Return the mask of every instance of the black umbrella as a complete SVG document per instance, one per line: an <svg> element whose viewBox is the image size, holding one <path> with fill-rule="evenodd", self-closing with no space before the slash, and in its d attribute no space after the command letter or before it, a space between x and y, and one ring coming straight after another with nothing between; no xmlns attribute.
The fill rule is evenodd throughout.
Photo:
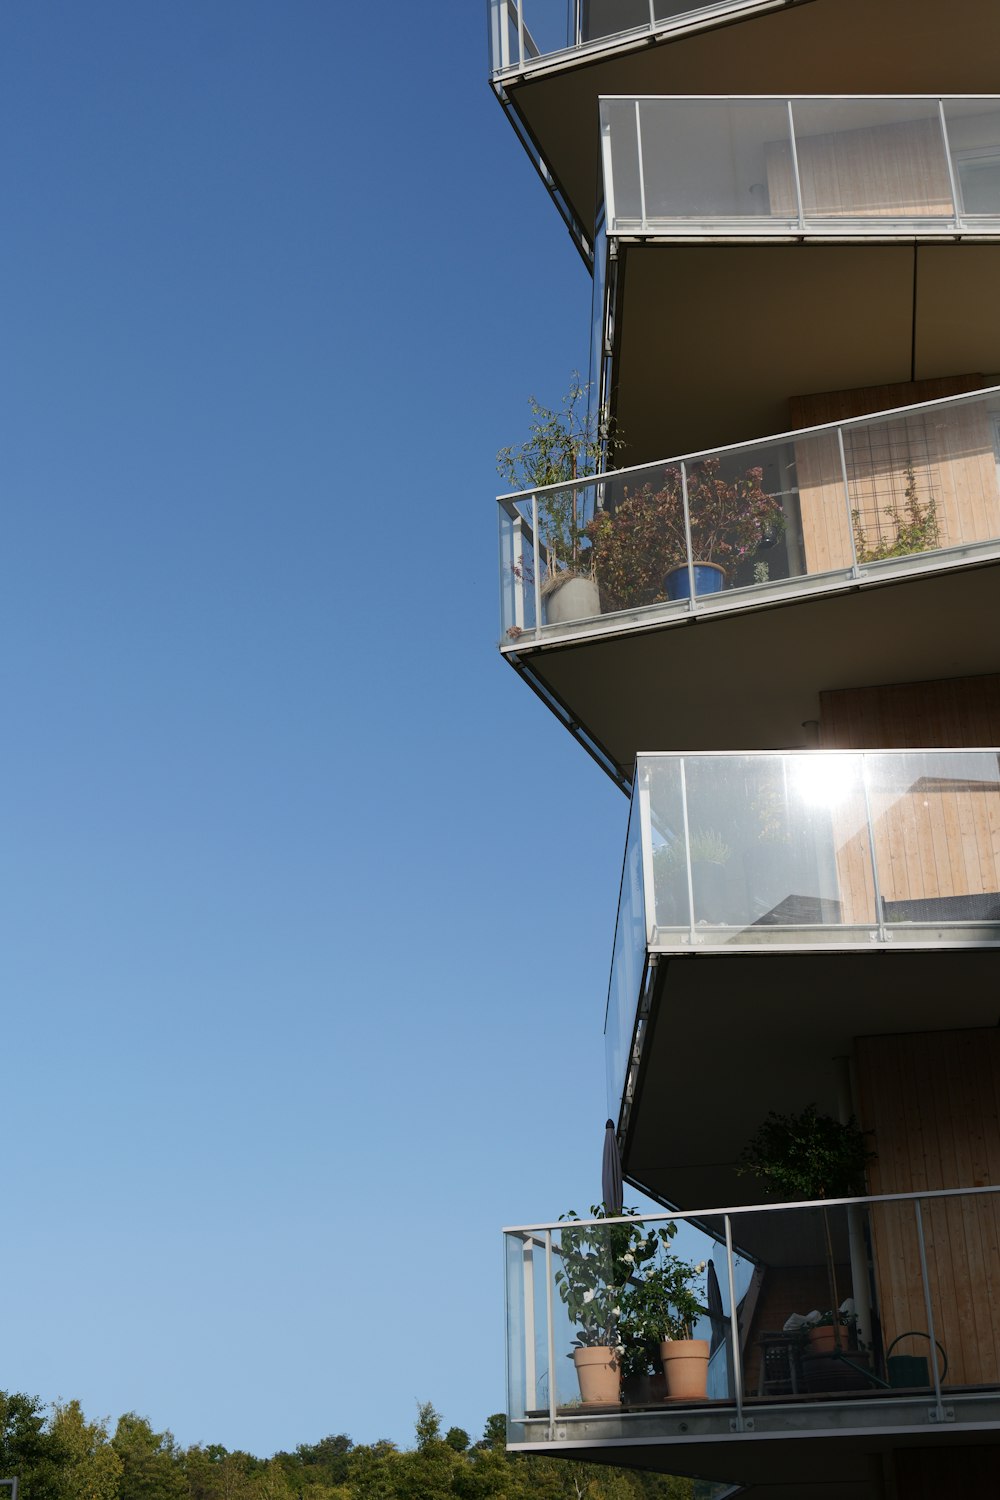
<svg viewBox="0 0 1000 1500"><path fill-rule="evenodd" d="M706 1291L706 1305L711 1324L711 1333L710 1356L724 1342L726 1322L719 1279L713 1261L709 1259L707 1268Z"/></svg>
<svg viewBox="0 0 1000 1500"><path fill-rule="evenodd" d="M602 1197L606 1214L610 1217L621 1216L623 1205L623 1191L621 1163L614 1122L608 1118L606 1125L602 1165Z"/></svg>

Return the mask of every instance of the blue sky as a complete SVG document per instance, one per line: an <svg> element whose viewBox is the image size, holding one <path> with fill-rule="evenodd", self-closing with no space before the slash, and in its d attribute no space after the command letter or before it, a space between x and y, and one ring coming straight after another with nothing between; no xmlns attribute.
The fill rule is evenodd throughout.
<svg viewBox="0 0 1000 1500"><path fill-rule="evenodd" d="M3 939L0 945L5 1129L3 1387L81 1401L90 1416L136 1409L178 1436L268 1452L337 1431L408 1442L418 1399L475 1432L503 1402L502 1224L543 1220L597 1198L605 1106L601 1028L627 803L497 656L495 451L524 436L529 392L556 404L589 345L589 278L487 86L485 5L351 6L330 0L172 0L171 4L47 1L4 8L0 23L2 410Z"/></svg>

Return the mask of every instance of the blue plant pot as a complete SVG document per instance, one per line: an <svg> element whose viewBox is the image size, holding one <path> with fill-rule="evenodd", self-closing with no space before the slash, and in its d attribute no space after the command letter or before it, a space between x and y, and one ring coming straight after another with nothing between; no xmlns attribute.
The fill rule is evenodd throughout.
<svg viewBox="0 0 1000 1500"><path fill-rule="evenodd" d="M710 563L695 563L693 567L696 595L703 595L719 592L724 588L726 580L725 571L718 565ZM686 565L670 571L664 579L664 589L668 600L677 600L690 598L690 575Z"/></svg>

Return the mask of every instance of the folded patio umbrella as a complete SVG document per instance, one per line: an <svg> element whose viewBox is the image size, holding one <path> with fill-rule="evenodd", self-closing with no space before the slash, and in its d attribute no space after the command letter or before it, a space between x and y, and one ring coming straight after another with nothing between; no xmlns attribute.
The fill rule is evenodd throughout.
<svg viewBox="0 0 1000 1500"><path fill-rule="evenodd" d="M623 1205L623 1189L621 1163L614 1122L609 1118L606 1123L602 1167L602 1198L607 1215L613 1217L621 1214Z"/></svg>
<svg viewBox="0 0 1000 1500"><path fill-rule="evenodd" d="M710 1350L710 1356L724 1342L726 1322L719 1279L713 1261L709 1259L707 1267L706 1292L706 1304L712 1327Z"/></svg>

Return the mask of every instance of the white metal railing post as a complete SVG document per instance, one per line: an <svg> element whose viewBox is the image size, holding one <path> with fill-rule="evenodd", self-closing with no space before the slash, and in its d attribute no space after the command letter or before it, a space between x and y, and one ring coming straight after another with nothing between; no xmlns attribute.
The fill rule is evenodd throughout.
<svg viewBox="0 0 1000 1500"><path fill-rule="evenodd" d="M523 70L525 61L524 52L524 29L523 10L524 0L516 0L517 35L518 37L518 55L519 67Z"/></svg>
<svg viewBox="0 0 1000 1500"><path fill-rule="evenodd" d="M605 225L607 235L611 237L615 224L614 179L610 119L605 115L602 120L601 133L602 160L604 180ZM609 244L609 259L611 248Z"/></svg>
<svg viewBox="0 0 1000 1500"><path fill-rule="evenodd" d="M804 233L805 225L800 173L797 150L792 100L788 98L787 105L792 172L797 206L798 226Z"/></svg>
<svg viewBox="0 0 1000 1500"><path fill-rule="evenodd" d="M647 216L642 143L640 115L640 101L636 98L635 105L635 120L640 201L640 214L642 231L645 232L647 227Z"/></svg>
<svg viewBox="0 0 1000 1500"><path fill-rule="evenodd" d="M930 1291L926 1257L926 1251L920 1198L916 1198L914 1202L919 1257L925 1305L935 1397L935 1410L932 1417L938 1422L945 1422L945 1414L942 1402L940 1372L937 1351L936 1335Z"/></svg>
<svg viewBox="0 0 1000 1500"><path fill-rule="evenodd" d="M884 944L886 940L886 931L875 841L874 824L871 807L867 765L868 757L862 753L860 760L870 860L872 869L873 893L876 909L876 918L878 929L878 941Z"/></svg>
<svg viewBox="0 0 1000 1500"><path fill-rule="evenodd" d="M523 537L523 520L519 511L515 511L515 516L512 526L512 568L514 583L514 616L513 625L519 632L524 630L525 623L524 591L526 584L524 562Z"/></svg>
<svg viewBox="0 0 1000 1500"><path fill-rule="evenodd" d="M545 1231L546 1309L548 1359L549 1367L548 1376L549 1440L554 1441L557 1416L557 1400L555 1362L555 1349L553 1303L553 1281L552 1232L550 1228Z"/></svg>
<svg viewBox="0 0 1000 1500"><path fill-rule="evenodd" d="M687 464L682 460L680 466L682 497L682 503L689 588L688 608L690 613L697 609L697 599L694 566L688 484L687 479Z"/></svg>
<svg viewBox="0 0 1000 1500"><path fill-rule="evenodd" d="M655 885L653 875L653 856L651 830L649 779L648 772L641 771L637 765L638 808L640 824L640 866L643 891L645 928L647 947L651 947L655 940Z"/></svg>
<svg viewBox="0 0 1000 1500"><path fill-rule="evenodd" d="M842 426L838 426L836 430L847 521L852 561L851 566L852 575L855 579L860 576L856 539L853 508L851 502L850 490L846 459L846 453Z"/></svg>
<svg viewBox="0 0 1000 1500"><path fill-rule="evenodd" d="M524 1235L522 1242L522 1286L524 1341L525 1395L526 1409L537 1407L536 1337L535 1324L533 1253L535 1241L534 1236Z"/></svg>
<svg viewBox="0 0 1000 1500"><path fill-rule="evenodd" d="M494 37L496 48L494 59L494 65L506 69L510 64L510 29L509 0L494 0L493 8L494 18Z"/></svg>
<svg viewBox="0 0 1000 1500"><path fill-rule="evenodd" d="M736 1431L743 1431L743 1390L742 1353L740 1345L733 1259L732 1229L730 1216L726 1213L724 1220L728 1280L730 1303L730 1324L733 1349L733 1375L734 1395L736 1406Z"/></svg>
<svg viewBox="0 0 1000 1500"><path fill-rule="evenodd" d="M947 166L953 203L953 212L955 227L960 228L964 227L964 221L958 183L954 168L954 163L951 151L943 100L938 98L938 107L939 121Z"/></svg>
<svg viewBox="0 0 1000 1500"><path fill-rule="evenodd" d="M656 27L655 0L649 0L649 26L651 31L655 31Z"/></svg>
<svg viewBox="0 0 1000 1500"><path fill-rule="evenodd" d="M541 629L542 621L541 584L540 580L541 562L538 517L538 503L536 494L532 494L531 500L532 512L532 529L534 562L533 577L533 587L535 611L535 630Z"/></svg>
<svg viewBox="0 0 1000 1500"><path fill-rule="evenodd" d="M690 848L690 836L686 779L686 760L683 756L680 760L680 782L683 830L685 846L685 867L689 905L689 941L693 947L696 942L695 918L693 888L693 875Z"/></svg>

